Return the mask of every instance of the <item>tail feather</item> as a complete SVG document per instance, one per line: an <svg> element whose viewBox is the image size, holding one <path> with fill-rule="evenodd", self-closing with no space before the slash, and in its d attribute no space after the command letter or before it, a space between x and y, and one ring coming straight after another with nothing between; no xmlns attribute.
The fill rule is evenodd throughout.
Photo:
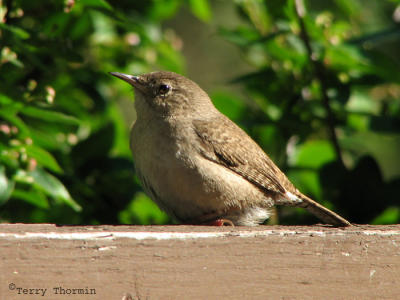
<svg viewBox="0 0 400 300"><path fill-rule="evenodd" d="M291 193L287 193L290 199L290 203L283 203L287 205L292 205L304 208L317 217L322 221L329 224L340 227L351 226L351 223L339 215L318 203L306 196L299 192L294 195Z"/></svg>
<svg viewBox="0 0 400 300"><path fill-rule="evenodd" d="M285 197L281 198L275 200L275 203L279 205L295 206L305 208L311 213L325 223L340 227L349 226L352 224L344 218L340 216L336 213L316 202L310 198L296 190L296 194L287 191Z"/></svg>

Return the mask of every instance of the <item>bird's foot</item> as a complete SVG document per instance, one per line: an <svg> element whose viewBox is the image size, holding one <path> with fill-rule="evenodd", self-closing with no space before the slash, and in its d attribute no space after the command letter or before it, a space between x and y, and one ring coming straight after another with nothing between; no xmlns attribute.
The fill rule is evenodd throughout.
<svg viewBox="0 0 400 300"><path fill-rule="evenodd" d="M217 219L215 220L203 223L202 225L211 226L230 226L234 227L235 226L233 222L231 220L225 219Z"/></svg>

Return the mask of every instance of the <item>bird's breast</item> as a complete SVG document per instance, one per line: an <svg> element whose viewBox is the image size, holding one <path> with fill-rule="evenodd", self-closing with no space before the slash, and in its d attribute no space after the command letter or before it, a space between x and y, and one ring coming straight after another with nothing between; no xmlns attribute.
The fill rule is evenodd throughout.
<svg viewBox="0 0 400 300"><path fill-rule="evenodd" d="M183 221L199 218L205 214L223 214L231 209L238 209L244 207L249 203L255 203L265 201L265 196L259 189L239 175L221 165L204 158L196 149L196 137L190 126L184 126L171 128L155 121L144 123L139 121L133 126L131 134L131 147L137 172L148 195L163 209L168 213Z"/></svg>

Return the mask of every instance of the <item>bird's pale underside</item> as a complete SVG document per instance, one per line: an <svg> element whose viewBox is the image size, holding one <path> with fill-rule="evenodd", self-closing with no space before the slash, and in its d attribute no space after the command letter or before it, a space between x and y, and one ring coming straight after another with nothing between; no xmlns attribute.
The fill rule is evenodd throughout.
<svg viewBox="0 0 400 300"><path fill-rule="evenodd" d="M275 205L297 206L305 208L324 222L337 226L350 226L348 221L299 192L259 146L241 129L215 108L207 94L196 84L183 76L170 72L154 72L138 76L134 76L118 73L111 74L128 82L135 88L135 106L137 113L137 119L131 130L131 146L137 173L147 194L164 210L179 221L192 224L203 224L223 219L228 220L237 225L256 225L264 222L270 215L271 207Z"/></svg>

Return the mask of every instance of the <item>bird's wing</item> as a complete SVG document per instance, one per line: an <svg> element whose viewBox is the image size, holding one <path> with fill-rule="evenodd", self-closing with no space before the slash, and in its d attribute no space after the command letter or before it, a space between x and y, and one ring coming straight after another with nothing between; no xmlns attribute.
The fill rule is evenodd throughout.
<svg viewBox="0 0 400 300"><path fill-rule="evenodd" d="M287 178L256 143L240 128L226 117L222 116L217 119L209 120L205 121L196 119L193 123L195 132L199 138L199 150L202 156L214 162L222 165L245 178L247 180L266 192L272 192L280 194L285 194L286 190L296 190Z"/></svg>

